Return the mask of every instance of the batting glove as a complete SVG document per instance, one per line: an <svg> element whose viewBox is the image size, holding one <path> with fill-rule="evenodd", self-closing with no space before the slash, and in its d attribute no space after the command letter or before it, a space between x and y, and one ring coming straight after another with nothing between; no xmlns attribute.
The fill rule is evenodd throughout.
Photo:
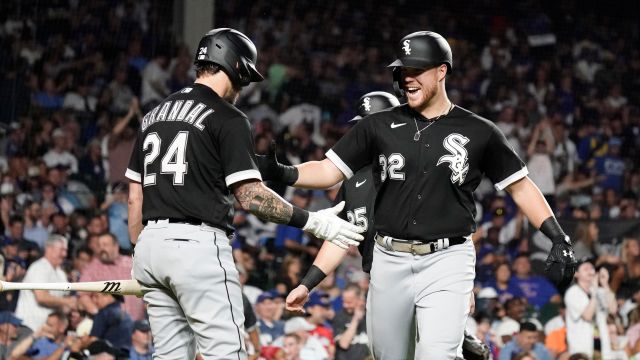
<svg viewBox="0 0 640 360"><path fill-rule="evenodd" d="M296 167L279 163L276 156L276 144L274 140L270 144L268 152L266 155L256 155L257 164L263 181L272 181L281 182L292 186L298 179L298 171Z"/></svg>
<svg viewBox="0 0 640 360"><path fill-rule="evenodd" d="M552 238L553 245L546 261L545 271L548 277L557 287L561 291L567 288L574 276L577 266L577 262L574 255L570 240L568 236L559 236L553 239Z"/></svg>
<svg viewBox="0 0 640 360"><path fill-rule="evenodd" d="M346 250L351 245L358 246L359 242L363 240L363 236L359 234L366 230L362 227L354 225L336 216L343 210L345 204L344 200L337 205L331 208L320 210L316 212L309 212L309 217L307 222L302 229L311 233L317 237L324 239Z"/></svg>

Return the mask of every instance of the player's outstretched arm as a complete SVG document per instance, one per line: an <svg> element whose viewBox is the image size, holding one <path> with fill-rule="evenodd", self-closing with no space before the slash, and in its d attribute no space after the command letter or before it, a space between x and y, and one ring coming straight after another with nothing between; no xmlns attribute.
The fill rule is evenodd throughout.
<svg viewBox="0 0 640 360"><path fill-rule="evenodd" d="M336 216L344 207L344 201L332 208L311 212L293 206L264 185L261 181L255 179L245 180L232 185L234 195L243 209L267 221L293 226L309 232L318 237L345 248L352 244L358 246L358 242L363 240L361 233L366 230L362 227L354 225Z"/></svg>
<svg viewBox="0 0 640 360"><path fill-rule="evenodd" d="M330 160L326 159L319 161L311 161L295 166L282 164L278 162L276 155L276 143L272 141L270 145L268 154L264 155L256 155L260 172L263 180L280 182L300 188L315 189L325 189L331 187L344 179L344 175Z"/></svg>
<svg viewBox="0 0 640 360"><path fill-rule="evenodd" d="M545 270L548 276L562 292L572 281L577 265L569 238L563 231L544 197L537 186L527 176L509 185L506 189L511 195L518 206L527 217L533 226L537 228L552 241L553 245L549 255L546 261L546 266Z"/></svg>
<svg viewBox="0 0 640 360"><path fill-rule="evenodd" d="M299 313L304 312L304 304L307 302L309 293L329 274L335 270L345 257L347 252L345 248L336 245L330 242L324 242L311 267L305 276L302 280L300 285L290 292L286 299L286 310Z"/></svg>

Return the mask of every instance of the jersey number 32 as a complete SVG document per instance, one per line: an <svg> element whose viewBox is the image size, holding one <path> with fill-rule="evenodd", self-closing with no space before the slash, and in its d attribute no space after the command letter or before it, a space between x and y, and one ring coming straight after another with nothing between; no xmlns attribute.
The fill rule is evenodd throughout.
<svg viewBox="0 0 640 360"><path fill-rule="evenodd" d="M160 162L160 170L161 174L173 174L173 185L184 185L185 174L188 172L188 164L186 161L186 151L189 131L179 131L170 144ZM162 140L157 132L151 132L145 138L143 142L143 149L146 153L144 159L144 169L143 186L155 185L157 173L148 171L148 166L154 163L154 162L160 154Z"/></svg>

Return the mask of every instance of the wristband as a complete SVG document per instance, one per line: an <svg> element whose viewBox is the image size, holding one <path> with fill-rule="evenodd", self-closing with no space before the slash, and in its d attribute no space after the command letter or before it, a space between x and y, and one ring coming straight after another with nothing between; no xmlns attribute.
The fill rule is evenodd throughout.
<svg viewBox="0 0 640 360"><path fill-rule="evenodd" d="M290 186L291 186L297 182L299 176L299 172L298 170L295 166L289 165L281 165L281 171L282 169L281 177L281 181L286 184Z"/></svg>
<svg viewBox="0 0 640 360"><path fill-rule="evenodd" d="M553 243L562 242L570 243L568 236L564 232L559 224L557 220L554 216L550 216L542 223L539 230L546 236L551 239Z"/></svg>
<svg viewBox="0 0 640 360"><path fill-rule="evenodd" d="M295 206L293 206L293 211L290 219L287 225L302 229L306 224L308 220L309 216L309 212L305 210Z"/></svg>
<svg viewBox="0 0 640 360"><path fill-rule="evenodd" d="M319 268L315 265L312 265L300 284L305 286L310 291L316 287L327 275Z"/></svg>

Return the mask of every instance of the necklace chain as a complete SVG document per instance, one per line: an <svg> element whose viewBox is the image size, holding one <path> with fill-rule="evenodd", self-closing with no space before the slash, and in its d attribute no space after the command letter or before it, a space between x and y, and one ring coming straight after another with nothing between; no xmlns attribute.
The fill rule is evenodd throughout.
<svg viewBox="0 0 640 360"><path fill-rule="evenodd" d="M453 103L451 103L447 111L438 115L435 119L431 120L429 120L427 125L422 129L419 129L416 118L414 116L414 122L416 126L416 132L414 135L414 141L419 141L421 134L422 131L426 129L433 124L437 120L441 117L448 114L452 109L453 107Z"/></svg>

